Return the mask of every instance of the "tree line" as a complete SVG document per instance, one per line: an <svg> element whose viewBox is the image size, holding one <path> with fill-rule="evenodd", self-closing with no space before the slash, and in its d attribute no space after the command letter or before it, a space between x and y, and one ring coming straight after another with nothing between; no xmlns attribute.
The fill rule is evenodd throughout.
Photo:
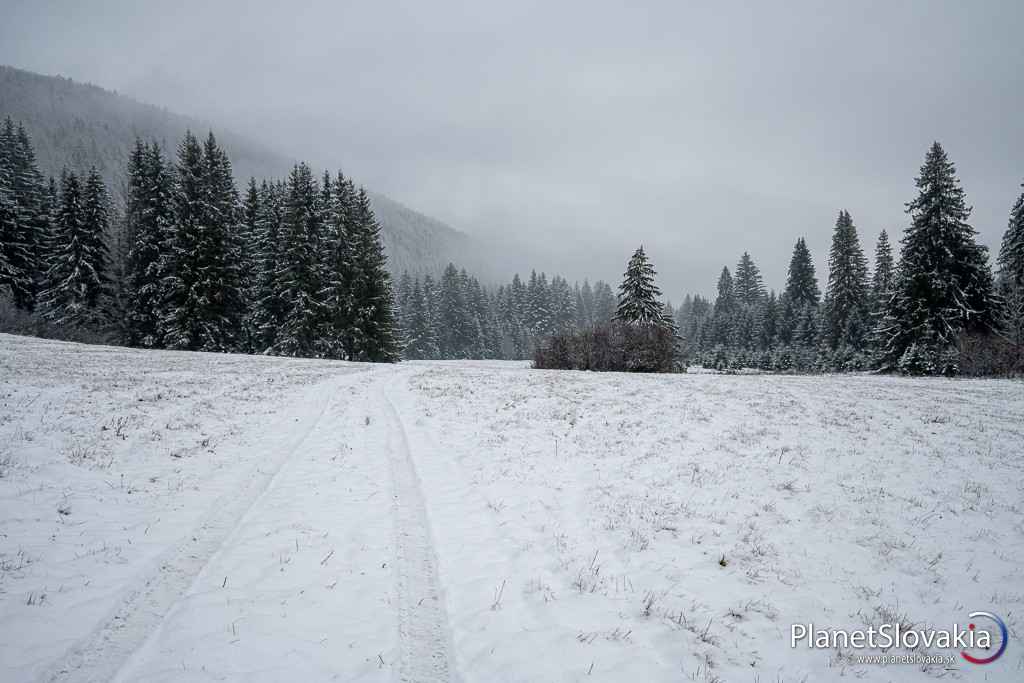
<svg viewBox="0 0 1024 683"><path fill-rule="evenodd" d="M397 314L404 359L525 359L530 357L538 342L553 334L585 328L609 319L615 311L616 298L607 282L598 281L593 286L587 281L570 285L564 277L532 272L525 283L517 273L508 283L488 288L463 270L450 263L438 278L428 274L421 277L403 273L396 289Z"/></svg>
<svg viewBox="0 0 1024 683"><path fill-rule="evenodd" d="M675 314L684 353L696 363L720 369L756 368L787 371L897 370L909 374L1024 373L1024 193L1013 206L997 260L997 273L991 271L986 247L977 243L977 232L967 223L971 211L953 165L938 142L931 146L916 182L919 194L906 206L910 222L903 232L898 263L885 230L875 244L873 269L869 267L851 214L840 210L833 231L825 291L820 290L813 262L804 237L796 240L782 292L766 291L760 272L749 253L743 252L733 272L723 266L714 300L688 294Z"/></svg>
<svg viewBox="0 0 1024 683"><path fill-rule="evenodd" d="M137 141L128 159L123 212L117 212L98 172L94 169L83 179L68 171L47 182L37 168L30 137L8 117L0 131L0 291L5 291L28 331L142 347L380 361L398 360L399 346L394 326L393 295L378 226L366 192L340 173L316 178L307 164L297 164L285 180L250 181L243 197L236 189L230 160L211 132L202 143L189 131L178 145L174 161L167 159L158 143Z"/></svg>
<svg viewBox="0 0 1024 683"><path fill-rule="evenodd" d="M83 178L66 170L58 180L41 176L26 129L7 118L0 130L0 292L10 303L0 310L4 329L152 348L239 352L376 361L472 358L537 359L537 351L578 350L580 357L551 366L666 369L687 361L721 369L758 368L783 371L897 370L911 374L1022 372L1024 361L1024 194L1015 200L994 273L969 221L970 209L952 163L938 142L930 148L916 181L918 195L906 206L910 221L901 238L898 261L887 233L881 232L870 268L851 213L840 210L835 223L823 292L804 237L795 242L784 289L767 291L757 263L744 251L733 271L723 266L714 299L688 294L677 311L662 303L653 268L642 248L632 256L617 296L606 282L571 284L563 277L535 273L492 288L451 264L438 276L402 274L393 293L378 225L365 192L341 174L316 177L307 164L297 164L285 180L251 180L241 196L234 183L230 161L212 133L202 142L187 132L171 161L157 143L137 141L128 160L122 211L117 209L95 168ZM22 315L12 328L12 307Z"/></svg>

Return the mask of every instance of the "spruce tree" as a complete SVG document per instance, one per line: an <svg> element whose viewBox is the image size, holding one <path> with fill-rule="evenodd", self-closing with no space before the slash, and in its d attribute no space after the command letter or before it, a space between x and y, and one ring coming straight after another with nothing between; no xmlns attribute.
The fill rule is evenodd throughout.
<svg viewBox="0 0 1024 683"><path fill-rule="evenodd" d="M759 346L762 310L766 296L760 271L748 253L744 252L738 262L733 280L735 307L729 345L748 350L755 349Z"/></svg>
<svg viewBox="0 0 1024 683"><path fill-rule="evenodd" d="M884 362L887 367L893 367L906 355L936 358L948 353L962 331L986 330L991 328L995 320L996 302L986 248L976 242L976 231L967 223L971 211L953 165L937 141L930 149L916 181L918 196L906 206L912 223L905 230L896 284L880 329L884 345ZM926 372L949 371L928 360ZM907 362L917 366L918 360L908 358Z"/></svg>
<svg viewBox="0 0 1024 683"><path fill-rule="evenodd" d="M654 282L656 272L641 245L634 253L627 265L619 290L618 305L613 320L631 325L655 326L675 330L675 322L667 317L663 306L660 300L661 292Z"/></svg>
<svg viewBox="0 0 1024 683"><path fill-rule="evenodd" d="M895 275L895 270L891 245L886 230L881 230L876 246L874 268L872 276L872 287L873 313L878 316L884 309L892 292Z"/></svg>
<svg viewBox="0 0 1024 683"><path fill-rule="evenodd" d="M275 344L278 330L283 322L285 310L281 295L278 267L283 249L281 230L283 216L284 186L279 182L269 183L265 181L260 185L253 258L256 269L256 273L252 304L251 341L254 353L265 353L272 350Z"/></svg>
<svg viewBox="0 0 1024 683"><path fill-rule="evenodd" d="M237 212L238 196L233 184L230 163L211 133L203 145L188 131L179 147L173 199L174 223L167 247L168 267L163 283L164 296L167 306L161 325L164 343L171 349L210 351L232 351L238 347L241 330L242 296L240 287Z"/></svg>
<svg viewBox="0 0 1024 683"><path fill-rule="evenodd" d="M1024 192L1017 199L1011 210L1007 227L1002 240L998 261L1000 281L1005 284L1024 288Z"/></svg>
<svg viewBox="0 0 1024 683"><path fill-rule="evenodd" d="M30 140L23 126L17 125L8 117L0 130L0 287L8 286L15 306L23 310L32 311L47 268L45 249L50 231L50 219L45 205L46 187L36 165L35 154Z"/></svg>
<svg viewBox="0 0 1024 683"><path fill-rule="evenodd" d="M798 308L802 308L807 304L818 305L820 297L820 292L815 273L815 269L811 255L804 238L800 237L796 242L789 266L785 293L792 304Z"/></svg>
<svg viewBox="0 0 1024 683"><path fill-rule="evenodd" d="M730 345L733 339L733 332L737 307L734 286L734 281L727 267L723 267L717 285L717 295L714 305L711 324L709 329L710 335L708 341L710 345Z"/></svg>
<svg viewBox="0 0 1024 683"><path fill-rule="evenodd" d="M430 316L430 308L419 279L413 281L406 307L407 328L404 352L404 357L412 360L431 359L436 359L439 355L437 336L437 331L431 323Z"/></svg>
<svg viewBox="0 0 1024 683"><path fill-rule="evenodd" d="M440 300L438 284L430 273L424 275L422 287L424 303L424 315L432 343L424 347L432 350L433 354L426 357L429 359L440 359L445 357L441 348L440 307Z"/></svg>
<svg viewBox="0 0 1024 683"><path fill-rule="evenodd" d="M7 290L18 307L23 309L31 307L30 288L30 274L25 265L30 259L29 246L22 241L23 235L20 228L19 213L14 193L12 179L12 170L9 159L8 138L0 129L0 294Z"/></svg>
<svg viewBox="0 0 1024 683"><path fill-rule="evenodd" d="M859 351L865 347L869 330L869 297L867 263L861 247L855 226L849 213L841 209L836 221L829 261L829 276L823 313L822 328L822 340L829 349L846 348Z"/></svg>
<svg viewBox="0 0 1024 683"><path fill-rule="evenodd" d="M546 274L532 271L526 290L526 297L524 315L524 322L532 345L553 333L551 293L549 287Z"/></svg>
<svg viewBox="0 0 1024 683"><path fill-rule="evenodd" d="M40 302L44 316L56 324L71 328L102 329L109 321L104 310L109 284L107 275L108 253L105 237L109 220L107 195L99 174L93 169L84 188L74 173L65 173L61 180L60 207L57 218L55 247L46 276L46 287L40 295Z"/></svg>
<svg viewBox="0 0 1024 683"><path fill-rule="evenodd" d="M396 337L399 341L400 347L404 349L407 343L411 329L412 299L413 279L406 269L398 279L398 283L394 290L396 318L395 325ZM403 351L402 358L406 357Z"/></svg>
<svg viewBox="0 0 1024 683"><path fill-rule="evenodd" d="M138 139L128 161L127 190L125 219L128 247L125 270L126 318L127 344L151 348L163 346L161 322L166 313L163 297L163 282L168 275L169 259L168 249L173 219L172 204L173 179L157 143L147 144Z"/></svg>
<svg viewBox="0 0 1024 683"><path fill-rule="evenodd" d="M594 286L594 305L593 324L604 324L612 320L615 314L617 306L616 298L610 285L606 282L598 280Z"/></svg>
<svg viewBox="0 0 1024 683"><path fill-rule="evenodd" d="M353 351L353 337L351 329L355 319L355 281L354 276L356 201L357 197L353 183L339 172L334 180L326 176L324 182L329 184L329 192L321 198L321 210L323 218L323 231L320 241L320 259L322 263L321 289L318 297L322 302L321 308L323 319L320 335L320 354L326 357L343 359L351 358Z"/></svg>
<svg viewBox="0 0 1024 683"><path fill-rule="evenodd" d="M507 334L509 338L508 342L512 350L511 354L513 359L525 359L530 350L529 346L526 304L528 296L526 286L517 272L513 277L507 291Z"/></svg>
<svg viewBox="0 0 1024 683"><path fill-rule="evenodd" d="M1000 293L1003 299L1000 327L1005 337L1018 348L1018 364L1020 354L1024 352L1024 194L1020 194L1011 210L1007 229L1003 237L998 261Z"/></svg>
<svg viewBox="0 0 1024 683"><path fill-rule="evenodd" d="M780 312L778 298L774 290L772 290L764 302L760 317L759 334L759 347L763 350L771 350L774 346L777 338Z"/></svg>
<svg viewBox="0 0 1024 683"><path fill-rule="evenodd" d="M565 278L556 275L551 282L552 328L555 333L566 333L571 331L575 328L577 314L576 301L571 288Z"/></svg>
<svg viewBox="0 0 1024 683"><path fill-rule="evenodd" d="M789 266L786 287L780 299L779 339L785 345L795 342L796 329L804 315L804 308L809 305L817 307L820 295L812 257L803 237L796 241Z"/></svg>
<svg viewBox="0 0 1024 683"><path fill-rule="evenodd" d="M466 358L470 354L472 330L462 279L457 268L450 262L442 274L438 295L438 316L437 325L441 358L448 359Z"/></svg>
<svg viewBox="0 0 1024 683"><path fill-rule="evenodd" d="M321 224L320 189L309 167L303 163L294 166L288 178L280 238L282 243L277 272L278 290L283 310L283 317L273 349L276 354L300 357L314 357L320 342L321 318L323 312L320 251Z"/></svg>
<svg viewBox="0 0 1024 683"><path fill-rule="evenodd" d="M251 177L243 198L237 239L240 253L239 268L240 287L244 308L241 327L242 331L239 346L240 350L249 353L256 351L259 344L259 334L256 322L256 301L260 270L259 250L260 246L260 220L262 213L260 202L260 188L255 178Z"/></svg>
<svg viewBox="0 0 1024 683"><path fill-rule="evenodd" d="M580 289L577 304L577 326L581 329L592 327L595 323L594 317L595 301L594 291L588 279L584 279L583 285Z"/></svg>
<svg viewBox="0 0 1024 683"><path fill-rule="evenodd" d="M759 269L750 256L748 252L744 252L737 265L734 278L734 286L735 296L738 303L752 306L761 302L765 296L765 290Z"/></svg>
<svg viewBox="0 0 1024 683"><path fill-rule="evenodd" d="M349 359L358 361L391 362L398 360L398 345L394 329L394 301L390 278L386 265L386 258L380 236L380 227L374 215L366 190L360 189L356 195L353 231L350 235L353 246L353 289L352 293L353 311L350 333Z"/></svg>

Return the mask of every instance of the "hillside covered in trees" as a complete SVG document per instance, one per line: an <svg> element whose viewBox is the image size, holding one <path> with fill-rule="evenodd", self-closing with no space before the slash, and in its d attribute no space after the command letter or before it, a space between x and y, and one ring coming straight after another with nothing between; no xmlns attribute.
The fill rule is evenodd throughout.
<svg viewBox="0 0 1024 683"><path fill-rule="evenodd" d="M39 169L44 175L58 177L65 168L84 178L94 167L110 189L111 200L119 205L125 202L124 181L128 160L137 138L156 141L166 150L172 149L187 131L208 131L211 124L146 104L96 86L0 65L0 121L7 116L23 124L34 145ZM392 272L439 272L448 263L483 247L465 234L377 193L366 191L381 227L381 238L387 251ZM296 161L249 139L218 128L218 143L230 156L235 180L241 187L251 178L285 177Z"/></svg>

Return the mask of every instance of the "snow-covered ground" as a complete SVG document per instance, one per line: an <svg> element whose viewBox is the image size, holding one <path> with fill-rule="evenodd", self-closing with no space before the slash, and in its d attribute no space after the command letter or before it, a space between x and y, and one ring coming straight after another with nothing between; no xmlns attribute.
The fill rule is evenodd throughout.
<svg viewBox="0 0 1024 683"><path fill-rule="evenodd" d="M91 347L0 335L0 681L338 680L469 681L807 681L1024 680L1024 383L854 376L647 376L533 371L520 362L407 363L391 366ZM861 664L856 650L790 648L790 624L854 630L892 621L947 629L978 609L1000 614L1011 631L1004 657L981 667L956 657L952 667Z"/></svg>

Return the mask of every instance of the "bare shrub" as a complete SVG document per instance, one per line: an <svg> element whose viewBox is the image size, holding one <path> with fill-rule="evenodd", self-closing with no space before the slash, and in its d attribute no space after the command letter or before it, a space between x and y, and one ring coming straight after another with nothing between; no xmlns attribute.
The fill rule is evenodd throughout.
<svg viewBox="0 0 1024 683"><path fill-rule="evenodd" d="M677 337L670 329L652 325L630 325L618 323L608 323L575 333L566 333L554 335L538 345L534 350L533 367L540 369L562 369L633 372L671 372L681 369L678 357Z"/></svg>
<svg viewBox="0 0 1024 683"><path fill-rule="evenodd" d="M1014 377L1024 376L1024 347L1001 335L973 333L961 335L958 340L959 370L960 374L968 376L991 376Z"/></svg>

